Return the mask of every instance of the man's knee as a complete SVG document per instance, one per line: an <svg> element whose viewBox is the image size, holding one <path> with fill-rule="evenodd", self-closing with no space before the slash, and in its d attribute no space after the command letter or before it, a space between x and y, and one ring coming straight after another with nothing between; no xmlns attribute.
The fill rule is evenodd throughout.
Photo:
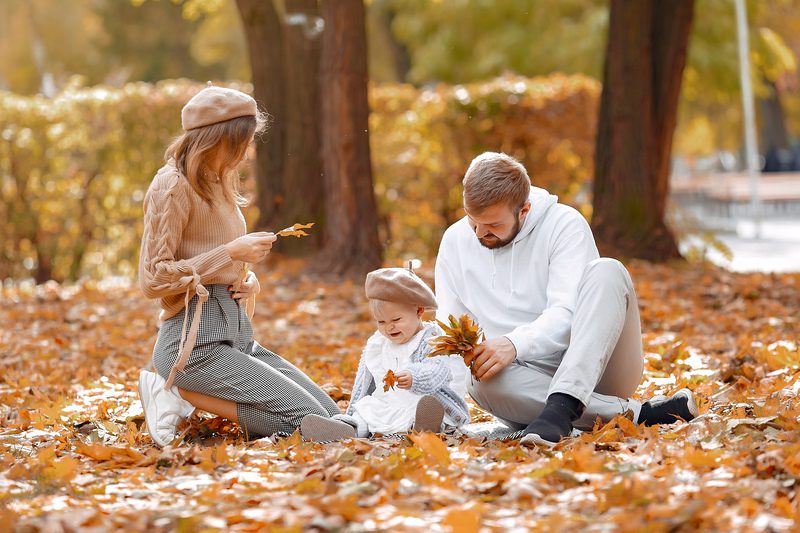
<svg viewBox="0 0 800 533"><path fill-rule="evenodd" d="M468 388L471 396L479 406L486 410L495 414L499 411L505 410L505 406L516 403L520 397L524 395L524 391L520 390L520 384L518 378L514 372L519 370L514 368L515 362L511 365L489 380L480 381L472 380Z"/></svg>
<svg viewBox="0 0 800 533"><path fill-rule="evenodd" d="M611 258L598 258L590 262L587 266L584 272L584 281L597 281L608 282L619 281L625 284L632 284L629 273L624 265L618 260Z"/></svg>

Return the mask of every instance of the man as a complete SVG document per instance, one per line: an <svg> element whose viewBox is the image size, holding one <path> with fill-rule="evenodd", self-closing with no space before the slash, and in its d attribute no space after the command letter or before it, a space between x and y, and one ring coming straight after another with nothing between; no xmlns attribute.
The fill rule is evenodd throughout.
<svg viewBox="0 0 800 533"><path fill-rule="evenodd" d="M557 197L540 188L532 187L525 168L509 155L487 152L473 159L463 179L465 217L449 227L442 238L435 268L435 284L439 319L469 313L483 329L487 340L473 351L472 360L477 379L469 382L470 394L479 405L523 434L533 434L533 440L554 443L570 434L574 427L589 429L599 415L604 421L629 410L638 423L654 424L693 419L698 412L690 391L683 389L669 398L654 399L642 404L630 398L641 381L643 368L640 322L636 296L630 276L624 266L614 259L600 258L590 228L582 215L571 207L557 203Z"/></svg>

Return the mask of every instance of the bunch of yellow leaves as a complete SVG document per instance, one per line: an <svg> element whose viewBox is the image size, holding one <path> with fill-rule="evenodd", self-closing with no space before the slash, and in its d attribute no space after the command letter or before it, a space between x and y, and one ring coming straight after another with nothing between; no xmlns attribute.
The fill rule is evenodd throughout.
<svg viewBox="0 0 800 533"><path fill-rule="evenodd" d="M437 320L437 322L445 334L428 342L433 349L428 357L444 355L460 355L470 369L471 373L475 376L472 353L475 347L483 342L484 338L483 332L477 323L467 314L463 314L458 320L453 315L449 315L449 325Z"/></svg>

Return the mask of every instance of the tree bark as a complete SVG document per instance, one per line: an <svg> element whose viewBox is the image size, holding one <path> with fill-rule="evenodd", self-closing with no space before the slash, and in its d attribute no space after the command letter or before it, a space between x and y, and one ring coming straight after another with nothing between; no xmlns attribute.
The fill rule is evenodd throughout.
<svg viewBox="0 0 800 533"><path fill-rule="evenodd" d="M256 145L255 177L256 181L256 204L259 209L259 217L256 226L261 229L282 229L270 227L275 222L269 218L280 208L284 200L283 196L284 156L285 151L287 120L284 87L284 44L282 32L282 24L271 0L236 0L243 26L249 53L255 97L261 109L265 109L271 116L271 123L268 132Z"/></svg>
<svg viewBox="0 0 800 533"><path fill-rule="evenodd" d="M372 180L368 129L367 68L364 4L362 0L323 0L320 7L326 24L322 39L321 65L322 119L322 157L325 188L326 222L324 231L325 245L317 266L320 271L335 274L360 276L381 265L381 255L377 229L377 212Z"/></svg>
<svg viewBox="0 0 800 533"><path fill-rule="evenodd" d="M244 26L250 57L255 97L272 116L269 132L258 145L256 165L257 196L255 201L259 209L258 229L277 231L296 222L323 222L324 213L320 148L319 119L320 112L318 79L319 71L320 39L307 31L318 14L317 0L284 0L285 13L278 13L272 0L236 0ZM293 255L308 254L322 247L322 235L312 232L310 237L302 240L287 239L281 242L281 251ZM304 15L307 24L289 24L281 17Z"/></svg>
<svg viewBox="0 0 800 533"><path fill-rule="evenodd" d="M271 218L275 228L280 229L296 222L316 222L319 228L324 227L324 193L322 185L322 170L320 138L320 100L319 69L321 42L321 35L310 35L307 28L319 15L317 0L286 0L287 15L305 16L306 23L302 25L284 25L285 59L286 145L281 194L284 200ZM321 249L323 240L320 231L313 231L308 238L283 240L280 244L280 251L294 255L304 255Z"/></svg>
<svg viewBox="0 0 800 533"><path fill-rule="evenodd" d="M669 169L673 135L677 119L677 107L694 8L694 0L611 0L609 32L605 62L595 158L595 171L592 227L603 254L658 260L680 257L675 238L664 222L668 189Z"/></svg>

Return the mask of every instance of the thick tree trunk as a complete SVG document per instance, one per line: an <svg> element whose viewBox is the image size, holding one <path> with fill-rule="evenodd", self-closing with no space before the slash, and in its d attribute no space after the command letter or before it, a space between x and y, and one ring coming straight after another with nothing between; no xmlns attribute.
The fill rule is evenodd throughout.
<svg viewBox="0 0 800 533"><path fill-rule="evenodd" d="M364 5L362 0L323 0L320 5L326 27L323 33L321 62L322 104L322 154L326 199L325 246L317 266L321 272L360 276L380 265L381 261L377 227L377 212L372 181L368 130L367 67Z"/></svg>
<svg viewBox="0 0 800 533"><path fill-rule="evenodd" d="M592 226L600 248L604 254L659 260L680 257L674 237L664 222L668 189L669 169L673 135L677 119L677 107L694 7L694 0L611 0L609 31L595 155L594 206Z"/></svg>
<svg viewBox="0 0 800 533"><path fill-rule="evenodd" d="M270 218L283 202L282 187L287 121L284 88L284 45L280 19L271 0L236 0L237 5L243 25L249 53L255 97L261 109L265 109L271 116L271 122L268 133L257 143L256 172L256 204L259 209L259 218L255 226L261 229L277 229L270 226L275 222Z"/></svg>
<svg viewBox="0 0 800 533"><path fill-rule="evenodd" d="M278 230L297 222L316 222L320 230L324 225L324 191L322 185L322 170L320 136L319 62L320 58L321 36L308 33L307 28L319 15L317 0L286 0L287 14L296 17L303 15L306 21L303 25L284 25L285 59L285 83L286 149L281 192L283 200L272 218ZM305 254L322 248L322 233L315 231L303 240L289 239L281 242L279 250L293 254Z"/></svg>
<svg viewBox="0 0 800 533"><path fill-rule="evenodd" d="M237 0L249 49L255 98L273 116L269 132L258 145L256 167L258 219L256 225L259 229L276 231L297 222L323 222L323 191L321 185L321 168L319 122L319 67L320 39L306 30L318 14L317 0L284 0L285 13L278 13L273 0ZM322 247L322 236L313 232L310 237L301 241L290 239L281 242L281 251L293 254L306 254ZM286 24L281 17L305 15L308 24Z"/></svg>

